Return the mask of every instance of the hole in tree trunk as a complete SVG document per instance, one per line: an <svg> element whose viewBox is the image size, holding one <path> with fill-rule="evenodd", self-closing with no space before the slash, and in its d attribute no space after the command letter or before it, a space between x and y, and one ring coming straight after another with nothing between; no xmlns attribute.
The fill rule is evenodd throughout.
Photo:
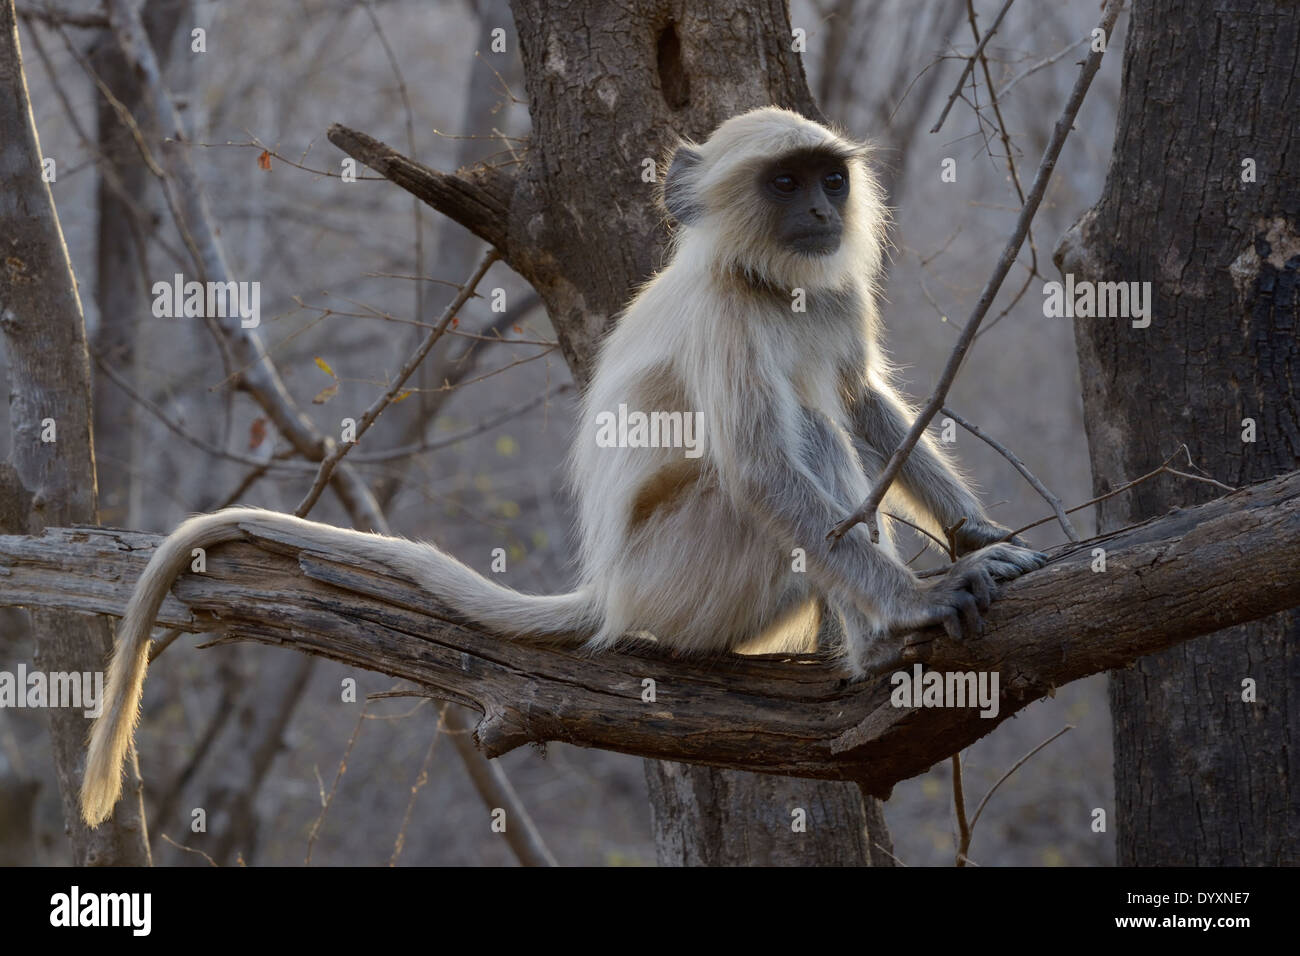
<svg viewBox="0 0 1300 956"><path fill-rule="evenodd" d="M675 23L670 21L659 34L657 48L657 62L661 88L666 104L673 110L681 109L689 104L689 80L681 59L681 46Z"/></svg>

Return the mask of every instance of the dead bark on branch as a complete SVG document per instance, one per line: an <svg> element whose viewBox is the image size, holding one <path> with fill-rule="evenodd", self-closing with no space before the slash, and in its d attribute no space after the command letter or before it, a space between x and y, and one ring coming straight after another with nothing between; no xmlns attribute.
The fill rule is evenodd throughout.
<svg viewBox="0 0 1300 956"><path fill-rule="evenodd" d="M990 611L985 638L962 646L929 631L911 636L902 667L999 673L1001 697L997 715L983 719L976 708L895 708L888 675L853 686L837 668L818 658L670 660L649 648L597 655L514 644L464 625L435 598L373 566L360 565L346 555L305 550L299 542L248 523L249 542L213 551L206 574L185 575L162 608L160 623L223 632L224 638L283 645L412 681L434 696L470 706L484 714L475 734L483 751L495 757L525 743L552 740L670 760L811 778L853 780L878 796L984 736L1007 717L1064 684L1195 637L1300 604L1300 471L1195 507L1179 509L1144 524L1058 549L1047 567L1012 583ZM80 527L49 530L43 537L0 536L0 604L118 614L159 537L133 532ZM1106 571L1093 571L1096 547L1106 551ZM646 679L654 680L655 703L642 702Z"/></svg>
<svg viewBox="0 0 1300 956"><path fill-rule="evenodd" d="M498 249L506 249L510 199L514 189L514 176L504 169L480 164L456 174L443 173L407 157L392 147L362 132L334 123L327 132L330 141L347 154L469 230Z"/></svg>

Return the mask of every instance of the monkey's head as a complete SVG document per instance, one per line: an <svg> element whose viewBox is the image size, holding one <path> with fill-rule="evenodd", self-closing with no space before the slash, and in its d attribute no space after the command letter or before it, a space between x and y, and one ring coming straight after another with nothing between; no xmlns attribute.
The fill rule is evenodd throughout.
<svg viewBox="0 0 1300 956"><path fill-rule="evenodd" d="M793 112L769 106L728 119L702 144L683 143L674 150L664 178L663 204L680 226L674 240L678 255L709 257L711 266L781 289L800 287L840 287L854 272L872 278L879 271L885 214L879 188L866 163L867 148Z"/></svg>

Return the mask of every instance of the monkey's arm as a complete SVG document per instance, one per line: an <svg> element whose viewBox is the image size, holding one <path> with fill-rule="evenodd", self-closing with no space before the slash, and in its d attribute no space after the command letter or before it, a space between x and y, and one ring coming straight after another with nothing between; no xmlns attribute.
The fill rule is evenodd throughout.
<svg viewBox="0 0 1300 956"><path fill-rule="evenodd" d="M899 473L898 481L902 491L921 508L920 518L928 531L945 541L945 530L966 519L955 535L958 555L965 554L1004 538L1010 531L989 519L981 503L930 434L926 433L911 452ZM849 411L855 435L868 445L866 452L877 459L868 473L877 473L908 432L916 415L889 385L874 380L866 385Z"/></svg>
<svg viewBox="0 0 1300 956"><path fill-rule="evenodd" d="M873 545L864 527L855 527L833 546L826 534L840 516L855 507L861 490L860 467L847 436L822 415L801 408L787 389L759 376L745 376L748 386L742 401L720 397L702 403L708 417L708 447L722 487L728 491L738 509L756 515L771 534L774 549L803 548L812 584L837 603L855 607L871 621L874 633L901 633L939 623L955 638L979 631L979 612L987 607L998 579L1019 574L1017 549L990 549L975 560L961 562L942 578L923 582L886 550ZM716 376L716 382L728 382L729 376Z"/></svg>

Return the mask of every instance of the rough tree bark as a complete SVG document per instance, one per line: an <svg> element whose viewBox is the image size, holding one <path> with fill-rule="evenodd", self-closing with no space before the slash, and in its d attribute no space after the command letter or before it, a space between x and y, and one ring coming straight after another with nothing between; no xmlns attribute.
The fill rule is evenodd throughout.
<svg viewBox="0 0 1300 956"><path fill-rule="evenodd" d="M49 186L42 178L42 160L22 67L13 0L0 0L0 329L8 349L10 381L9 407L14 446L6 485L17 486L18 498L28 504L26 531L36 533L50 525L97 521L96 484L87 347L81 305ZM87 721L80 709L50 707L48 713L58 781L75 860L79 865L144 865L150 861L134 749L129 754L125 795L108 824L92 831L82 823L77 807ZM99 671L112 643L108 621L58 610L33 610L34 668L47 672L90 672Z"/></svg>
<svg viewBox="0 0 1300 956"><path fill-rule="evenodd" d="M532 135L518 166L481 166L428 180L416 175L413 164L355 131L334 126L330 141L414 193L501 250L506 262L533 285L546 305L566 359L579 385L588 379L597 344L635 288L661 264L665 235L652 184L643 180L644 160L659 161L678 136L703 139L724 119L749 108L777 104L820 118L793 45L785 0L633 0L617 4L558 3L547 0L515 0L512 4L523 63ZM747 781L713 769L678 770L651 765L647 769L653 794L684 787L728 796L728 806L704 804L684 789L670 807L661 801L654 812L657 834L661 862L737 863L736 853L715 841L725 821L790 819L792 807L834 807L822 819L839 823L794 834L788 825L766 837L786 847L742 856L749 862L849 863L844 846L889 845L879 808L848 784ZM870 862L866 855L852 854L852 862ZM691 851L676 852L685 840Z"/></svg>
<svg viewBox="0 0 1300 956"><path fill-rule="evenodd" d="M1153 314L1148 329L1121 319L1075 319L1094 484L1099 494L1148 468L1186 441L1196 462L1223 481L1242 484L1295 468L1300 454L1300 349L1296 343L1300 270L1300 71L1300 7L1290 0L1261 0L1251 5L1218 0L1136 0L1126 47L1122 97L1112 163L1102 197L1058 247L1057 265L1080 280L1152 283ZM1293 610L1158 653L1111 675L1119 864L1132 865L1273 865L1300 860L1300 709L1294 697L1300 684L1300 611ZM1163 479L1101 504L1098 521L1105 530L1214 492ZM1206 584L1239 574L1230 557ZM1257 685L1258 702L1243 702L1243 680ZM1246 418L1255 421L1255 441L1243 440Z"/></svg>

